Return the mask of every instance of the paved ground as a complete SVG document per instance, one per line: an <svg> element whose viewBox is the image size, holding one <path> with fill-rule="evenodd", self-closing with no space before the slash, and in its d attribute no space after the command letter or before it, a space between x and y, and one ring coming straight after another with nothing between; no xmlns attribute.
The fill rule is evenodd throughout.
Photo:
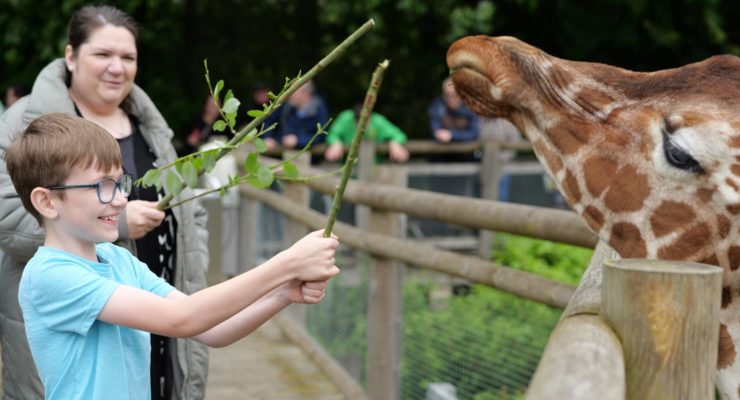
<svg viewBox="0 0 740 400"><path fill-rule="evenodd" d="M316 367L299 347L287 341L276 324L269 321L248 337L228 347L210 350L210 364L208 384L206 394L207 400L247 399L254 400L345 400L337 387ZM212 268L208 278L211 284L221 282L224 278Z"/></svg>

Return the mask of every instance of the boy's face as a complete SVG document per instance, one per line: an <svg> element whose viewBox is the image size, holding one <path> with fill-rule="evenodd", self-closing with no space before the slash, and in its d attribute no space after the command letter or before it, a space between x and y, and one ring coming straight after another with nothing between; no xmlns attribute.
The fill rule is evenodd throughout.
<svg viewBox="0 0 740 400"><path fill-rule="evenodd" d="M58 233L67 238L57 238L65 241L71 246L85 246L91 243L112 242L118 239L118 230L119 218L127 203L127 198L117 188L111 202L105 204L100 201L96 188L74 188L64 190L64 197L60 196L61 192L52 194L58 213L55 223ZM75 167L63 185L81 185L94 184L104 179L112 179L117 182L123 174L122 168L117 168L107 172L103 172L92 166L88 168Z"/></svg>

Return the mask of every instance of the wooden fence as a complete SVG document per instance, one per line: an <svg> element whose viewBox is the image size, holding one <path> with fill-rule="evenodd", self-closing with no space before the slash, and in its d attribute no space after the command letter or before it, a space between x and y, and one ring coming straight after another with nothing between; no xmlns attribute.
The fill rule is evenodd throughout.
<svg viewBox="0 0 740 400"><path fill-rule="evenodd" d="M345 201L368 207L370 213L362 229L337 222L335 229L343 244L373 257L368 329L367 392L301 329L301 310L291 310L299 323L284 322L297 342L306 342L309 353L338 383L348 398L392 399L399 396L398 372L400 357L398 349L387 349L387 343L400 343L401 263L448 274L493 287L552 306L566 309L560 323L553 332L526 397L535 400L552 398L593 399L641 398L648 392L651 398L684 398L683 392L690 389L693 398L710 398L718 332L706 326L718 326L719 294L721 290L721 269L697 264L647 261L603 261L613 257L608 248L600 244L578 289L537 275L505 267L477 257L466 256L403 239L405 215L431 219L485 230L505 232L593 248L598 241L578 216L571 212L446 195L403 188L407 178L403 166L364 166L358 174L368 181L351 181L345 193ZM287 240L293 240L311 229L323 229L327 217L308 208L308 186L289 184L282 194L241 185L240 192L248 210L255 201L268 204L290 220L286 228ZM465 150L484 149L483 167L495 169L486 173L489 195L503 167L485 157L494 157L501 147L495 142L459 145ZM326 177L310 181L309 186L318 192L333 193L337 178ZM318 175L304 160L301 169L303 175ZM245 249L255 249L250 237L242 237ZM374 159L372 149L360 159ZM426 145L432 153L440 146ZM242 218L247 223L257 218ZM602 303L602 275L604 291Z"/></svg>

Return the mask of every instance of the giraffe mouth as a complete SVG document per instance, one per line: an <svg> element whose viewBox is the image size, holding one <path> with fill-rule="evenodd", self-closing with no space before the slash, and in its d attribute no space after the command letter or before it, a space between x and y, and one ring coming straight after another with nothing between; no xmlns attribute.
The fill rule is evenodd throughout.
<svg viewBox="0 0 740 400"><path fill-rule="evenodd" d="M473 67L469 66L459 66L452 69L452 80L456 90L470 109L475 113L483 116L496 118L501 117L507 117L511 115L512 111L512 106L496 99L501 97L501 89L485 75Z"/></svg>

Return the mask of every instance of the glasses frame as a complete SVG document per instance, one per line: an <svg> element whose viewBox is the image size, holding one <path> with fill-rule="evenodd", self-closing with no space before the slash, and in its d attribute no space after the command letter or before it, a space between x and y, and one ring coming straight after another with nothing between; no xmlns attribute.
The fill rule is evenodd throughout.
<svg viewBox="0 0 740 400"><path fill-rule="evenodd" d="M132 176L128 174L124 174L117 180L109 178L102 179L95 183L91 184L68 185L52 186L46 187L46 189L53 190L61 190L83 188L95 188L100 203L105 204L109 204L115 199L116 191L120 191L125 198L128 198L131 193L133 182ZM115 183L115 187L113 195L109 201L103 201L101 195L101 183L111 181ZM126 193L121 185L126 185L128 190Z"/></svg>

